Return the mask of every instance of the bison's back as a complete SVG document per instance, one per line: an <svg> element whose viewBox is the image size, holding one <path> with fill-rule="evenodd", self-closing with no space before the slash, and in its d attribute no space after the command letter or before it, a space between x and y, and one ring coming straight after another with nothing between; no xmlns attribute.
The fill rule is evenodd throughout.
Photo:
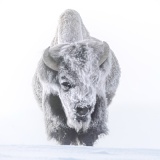
<svg viewBox="0 0 160 160"><path fill-rule="evenodd" d="M52 42L51 46L53 46L57 44L66 43L71 43L81 41L85 39L89 39L90 37L88 32L84 25L80 16L78 12L74 10L70 9L66 9L61 15L59 19L56 35L54 38L53 42Z"/></svg>

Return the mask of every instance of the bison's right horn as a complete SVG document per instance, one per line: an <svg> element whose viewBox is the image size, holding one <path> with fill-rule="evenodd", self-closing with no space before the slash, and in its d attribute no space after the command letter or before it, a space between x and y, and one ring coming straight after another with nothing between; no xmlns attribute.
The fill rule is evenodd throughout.
<svg viewBox="0 0 160 160"><path fill-rule="evenodd" d="M43 56L43 60L46 66L47 66L51 69L55 71L58 71L58 60L60 56L60 54L59 54L62 47L66 45L67 44L60 44L52 47L48 47L44 52Z"/></svg>
<svg viewBox="0 0 160 160"><path fill-rule="evenodd" d="M104 51L103 54L101 57L99 61L99 66L103 64L106 60L108 57L110 50L109 45L104 41L103 42Z"/></svg>

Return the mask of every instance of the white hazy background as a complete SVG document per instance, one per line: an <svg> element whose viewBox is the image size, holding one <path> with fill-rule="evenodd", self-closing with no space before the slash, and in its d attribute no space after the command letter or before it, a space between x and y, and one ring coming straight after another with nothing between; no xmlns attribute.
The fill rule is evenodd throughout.
<svg viewBox="0 0 160 160"><path fill-rule="evenodd" d="M119 87L113 102L109 108L108 126L110 131L108 135L96 142L96 146L100 146L110 148L147 148L160 149L160 61L160 0L154 0L91 0L38 0L16 1L0 0L0 144L11 144L36 145L57 144L53 141L48 141L46 137L43 113L38 106L34 98L31 85L33 76L39 60L42 55L45 48L49 46L54 36L58 22L59 15L66 9L74 9L79 12L86 27L92 36L104 41L108 43L118 59L121 67L122 74Z"/></svg>

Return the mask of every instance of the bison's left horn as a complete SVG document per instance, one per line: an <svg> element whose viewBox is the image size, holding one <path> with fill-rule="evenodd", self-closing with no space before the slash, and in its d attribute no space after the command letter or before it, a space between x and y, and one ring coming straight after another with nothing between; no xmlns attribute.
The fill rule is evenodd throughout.
<svg viewBox="0 0 160 160"><path fill-rule="evenodd" d="M43 61L45 64L47 66L51 69L55 71L58 71L58 65L59 61L60 53L61 48L67 44L60 44L52 47L48 47L44 52L43 57Z"/></svg>
<svg viewBox="0 0 160 160"><path fill-rule="evenodd" d="M109 45L105 42L103 42L104 51L99 61L99 66L103 64L105 62L109 55L110 50Z"/></svg>

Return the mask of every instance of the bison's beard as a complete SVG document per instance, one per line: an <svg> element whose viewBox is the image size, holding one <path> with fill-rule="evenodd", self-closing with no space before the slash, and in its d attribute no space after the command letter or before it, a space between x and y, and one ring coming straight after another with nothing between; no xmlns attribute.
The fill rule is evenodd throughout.
<svg viewBox="0 0 160 160"><path fill-rule="evenodd" d="M65 128L67 127L76 130L76 132L86 132L91 128L95 128L99 127L103 130L105 130L106 126L105 124L107 116L106 113L106 105L105 98L97 96L96 97L95 105L93 104L90 112L85 118L85 120L78 120L76 114L76 113L73 108L69 107L67 109L67 106L64 107L64 105L60 99L59 96L51 94L49 97L49 103L51 107L51 112L51 116L47 117L47 119L51 119L50 122L54 124L50 125L53 126L49 129L52 130L56 128L59 126L59 125L64 127ZM50 111L50 110L45 111L47 112ZM50 118L52 117L56 117L55 118ZM103 125L98 125L101 124ZM48 114L45 115L48 115L49 113ZM52 127L53 129L51 129Z"/></svg>
<svg viewBox="0 0 160 160"><path fill-rule="evenodd" d="M74 108L75 107L69 107L65 106L67 107L63 107L66 117L67 122L66 120L66 122L69 128L72 128L76 130L76 132L83 131L81 132L85 132L89 129L91 121L91 116L94 110L94 107L92 107L92 108L87 115L83 117L79 117L76 112Z"/></svg>
<svg viewBox="0 0 160 160"><path fill-rule="evenodd" d="M77 119L76 115L73 115L73 117L69 116L71 117L67 117L67 125L71 128L75 129L77 132L81 131L86 132L88 129L90 125L91 119L91 115L87 115L87 117L85 117L85 121L81 120L77 120Z"/></svg>
<svg viewBox="0 0 160 160"><path fill-rule="evenodd" d="M97 139L98 135L102 134L107 134L108 128L107 130L106 121L107 116L106 113L105 98L97 96L96 104L95 104L91 113L87 115L87 117L84 122L82 119L81 121L77 120L75 115L76 115L73 111L69 112L65 111L59 96L51 94L49 97L49 102L51 109L47 108L46 107L45 113L46 127L49 138L53 138L53 137L58 141L63 144L70 144L71 141L74 141L75 136L80 135L78 136L82 135L82 140L84 136L88 136L94 141Z"/></svg>
<svg viewBox="0 0 160 160"><path fill-rule="evenodd" d="M76 114L73 110L65 110L66 120L66 124L67 122L68 127L75 129L78 132L87 132L87 130L91 128L95 128L100 127L100 130L107 130L105 122L107 121L106 108L107 108L106 105L107 103L105 97L96 96L96 101L95 105L93 105L91 110L89 114L85 117L85 120L78 120Z"/></svg>

